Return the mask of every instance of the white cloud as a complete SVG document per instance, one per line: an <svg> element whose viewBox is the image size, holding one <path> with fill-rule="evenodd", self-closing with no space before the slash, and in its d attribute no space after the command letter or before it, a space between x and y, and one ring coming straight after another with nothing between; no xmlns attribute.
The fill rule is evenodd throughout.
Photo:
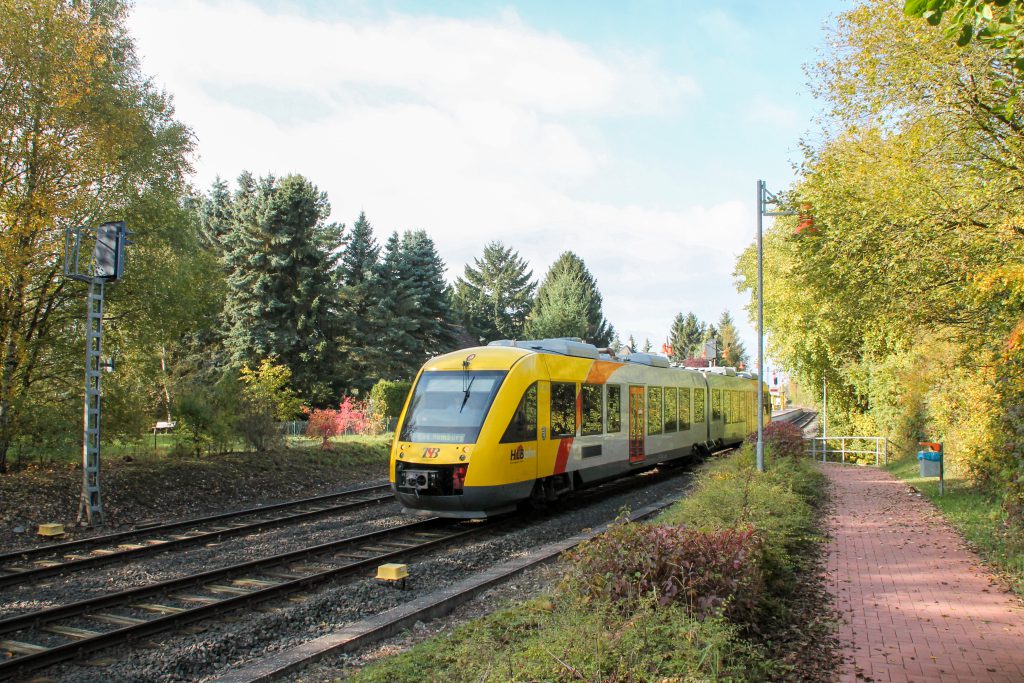
<svg viewBox="0 0 1024 683"><path fill-rule="evenodd" d="M329 194L337 220L349 222L364 209L383 241L392 229L426 228L434 238L454 277L487 241L499 239L518 249L532 264L538 279L560 252L571 248L583 257L602 287L608 318L623 331L660 342L674 313L691 309L715 319L724 307L739 312L730 277L738 245L748 242L752 216L738 203L673 210L576 199L572 193L597 176L615 178L619 167L604 144L602 123L619 117L664 116L678 110L700 93L692 78L665 71L647 54L597 54L585 46L529 27L511 10L492 22L394 15L382 21L323 21L292 14L272 14L240 0L180 2L140 2L132 21L145 72L175 95L179 117L196 130L200 153L196 183L205 188L216 174L231 179L244 168L258 174L301 172Z"/></svg>

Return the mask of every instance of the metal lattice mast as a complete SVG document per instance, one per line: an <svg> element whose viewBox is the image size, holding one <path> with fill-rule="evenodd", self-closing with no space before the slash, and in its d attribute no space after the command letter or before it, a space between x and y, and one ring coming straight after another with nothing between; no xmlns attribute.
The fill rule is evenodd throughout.
<svg viewBox="0 0 1024 683"><path fill-rule="evenodd" d="M100 491L101 408L102 344L102 328L104 301L104 281L95 280L90 283L87 305L85 371L83 453L83 482L78 517L79 524L84 522L90 526L102 524L104 516Z"/></svg>
<svg viewBox="0 0 1024 683"><path fill-rule="evenodd" d="M778 197L767 190L765 181L757 180L757 233L756 237L757 259L757 280L758 314L757 332L758 336L758 418L756 450L756 465L758 471L764 472L763 421L764 406L763 401L764 369L763 346L764 331L763 326L763 256L762 229L764 216L782 216L797 215L795 211L783 210L779 207L780 201ZM774 211L769 211L769 204L778 208Z"/></svg>
<svg viewBox="0 0 1024 683"><path fill-rule="evenodd" d="M122 276L124 267L124 253L129 233L123 220L105 223L94 229L83 226L65 229L64 275L68 278L87 283L89 287L87 302L84 405L83 410L83 481L77 523L91 526L102 525L104 521L100 482L101 420L101 378L103 370L114 367L112 362L108 365L101 360L105 284L117 282ZM83 235L96 237L91 256L82 260L81 250Z"/></svg>

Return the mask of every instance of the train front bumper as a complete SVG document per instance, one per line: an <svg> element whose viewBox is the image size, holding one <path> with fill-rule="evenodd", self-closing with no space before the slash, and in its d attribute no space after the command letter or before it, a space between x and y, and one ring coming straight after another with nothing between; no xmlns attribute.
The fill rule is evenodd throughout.
<svg viewBox="0 0 1024 683"><path fill-rule="evenodd" d="M410 492L399 488L393 482L392 487L396 498L403 507L404 511L453 518L484 518L514 511L518 503L529 498L533 488L533 480L493 486L465 486L460 494L438 494Z"/></svg>

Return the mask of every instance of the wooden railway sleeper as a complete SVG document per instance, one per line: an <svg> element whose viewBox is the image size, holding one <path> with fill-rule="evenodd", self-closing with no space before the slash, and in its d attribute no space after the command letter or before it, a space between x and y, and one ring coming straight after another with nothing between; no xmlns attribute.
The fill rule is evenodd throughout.
<svg viewBox="0 0 1024 683"><path fill-rule="evenodd" d="M131 608L149 612L168 615L173 614L178 614L187 611L187 608L176 607L154 603L137 603L129 605Z"/></svg>
<svg viewBox="0 0 1024 683"><path fill-rule="evenodd" d="M235 586L231 586L220 584L214 584L203 587L205 591L216 593L222 593L234 595L250 595L255 592L252 590L246 589Z"/></svg>
<svg viewBox="0 0 1024 683"><path fill-rule="evenodd" d="M96 637L102 635L101 632L85 629L63 626L56 624L41 627L42 631L55 634L60 635L74 639L79 640Z"/></svg>
<svg viewBox="0 0 1024 683"><path fill-rule="evenodd" d="M142 624L147 622L147 620L136 617L105 613L87 613L82 615L84 619L120 626L132 626Z"/></svg>
<svg viewBox="0 0 1024 683"><path fill-rule="evenodd" d="M195 603L204 605L216 603L221 601L221 599L212 597L190 594L175 593L168 596L174 599L183 602Z"/></svg>
<svg viewBox="0 0 1024 683"><path fill-rule="evenodd" d="M49 648L31 643L13 640L0 640L0 649L7 650L13 653L25 655L35 654L47 651Z"/></svg>

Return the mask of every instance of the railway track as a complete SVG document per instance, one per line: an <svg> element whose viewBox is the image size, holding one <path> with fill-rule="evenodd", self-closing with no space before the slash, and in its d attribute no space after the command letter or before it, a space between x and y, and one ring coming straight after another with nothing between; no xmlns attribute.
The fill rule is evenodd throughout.
<svg viewBox="0 0 1024 683"><path fill-rule="evenodd" d="M787 422L793 424L802 429L812 422L817 416L817 412L801 409L795 409L791 411L780 415L773 415L772 421Z"/></svg>
<svg viewBox="0 0 1024 683"><path fill-rule="evenodd" d="M456 523L432 518L257 560L0 620L0 681L22 676L28 672L110 646L180 627L184 624L300 591L337 577L363 571L389 560L396 559L490 529L490 525L467 522Z"/></svg>
<svg viewBox="0 0 1024 683"><path fill-rule="evenodd" d="M377 531L255 560L0 620L0 681L24 677L27 673L118 645L179 628L184 625L316 587L334 579L367 571L382 563L402 559L476 535L530 522L512 517L492 522L461 522L430 518L381 531ZM559 508L564 511L615 492L645 485L643 474L582 491ZM308 510L298 514L327 514L322 510ZM214 533L231 533L231 527Z"/></svg>
<svg viewBox="0 0 1024 683"><path fill-rule="evenodd" d="M348 511L392 500L389 484L381 484L282 503L136 529L105 535L0 554L0 588L36 581L44 578L187 546L205 543L228 537Z"/></svg>
<svg viewBox="0 0 1024 683"><path fill-rule="evenodd" d="M309 589L338 578L370 570L382 563L398 560L475 535L528 524L535 514L525 518L507 517L485 522L461 522L433 517L392 528L154 584L0 620L0 681L20 678L33 671L94 652L181 627L186 624ZM677 477L681 470L667 471L659 475L657 471L613 481L581 492L559 507L563 512L610 494L645 486L649 476Z"/></svg>

